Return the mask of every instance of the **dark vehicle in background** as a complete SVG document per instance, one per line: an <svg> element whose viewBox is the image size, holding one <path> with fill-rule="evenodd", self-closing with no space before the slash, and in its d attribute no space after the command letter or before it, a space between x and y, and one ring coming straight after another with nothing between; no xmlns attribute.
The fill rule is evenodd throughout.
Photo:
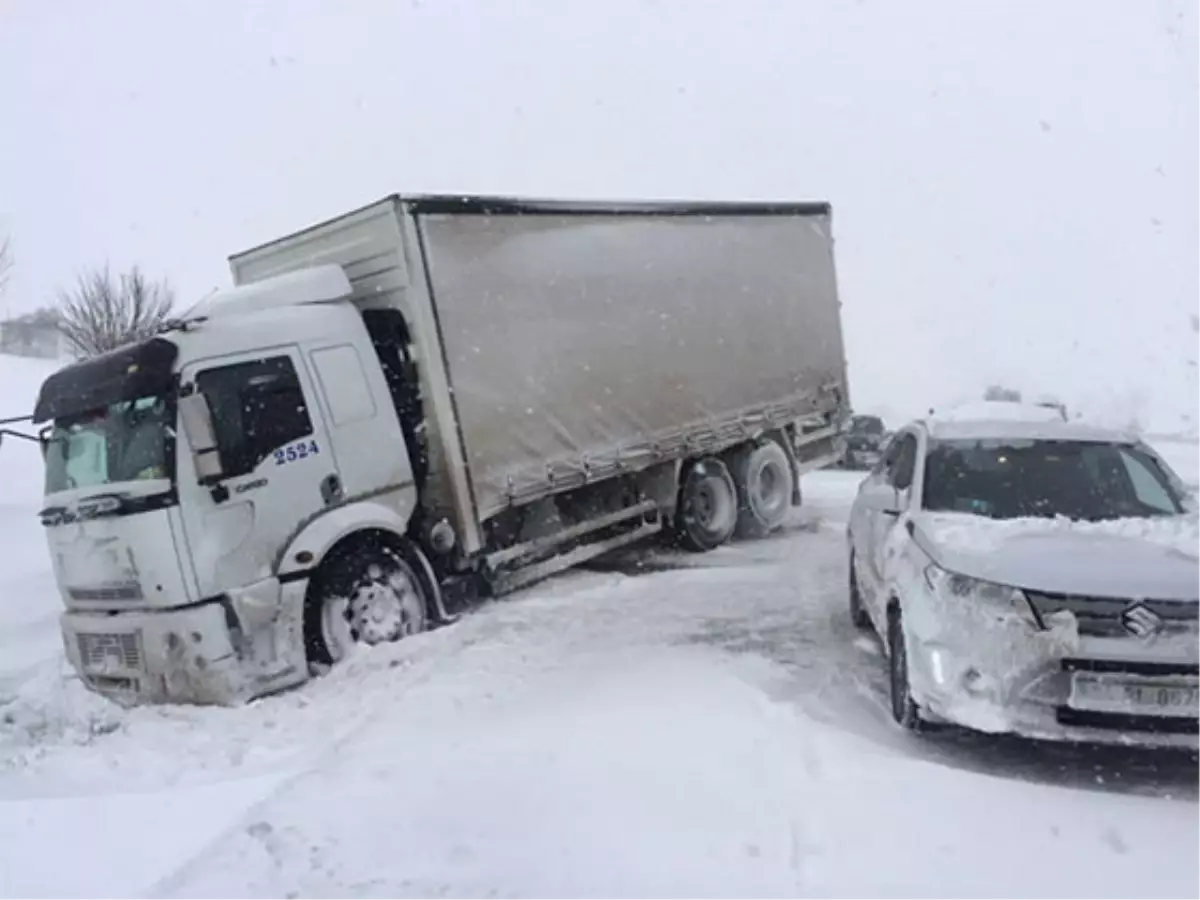
<svg viewBox="0 0 1200 900"><path fill-rule="evenodd" d="M845 448L840 464L842 468L863 470L872 468L878 461L890 435L880 417L871 415L853 415L844 434Z"/></svg>

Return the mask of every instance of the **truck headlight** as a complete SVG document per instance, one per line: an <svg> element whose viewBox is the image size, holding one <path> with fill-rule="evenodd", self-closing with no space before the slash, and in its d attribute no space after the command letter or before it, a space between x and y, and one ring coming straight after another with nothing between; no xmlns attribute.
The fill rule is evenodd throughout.
<svg viewBox="0 0 1200 900"><path fill-rule="evenodd" d="M943 569L931 562L924 570L924 577L930 589L939 597L952 601L972 603L999 614L1016 613L1036 623L1036 616L1025 593L1017 588L978 579Z"/></svg>

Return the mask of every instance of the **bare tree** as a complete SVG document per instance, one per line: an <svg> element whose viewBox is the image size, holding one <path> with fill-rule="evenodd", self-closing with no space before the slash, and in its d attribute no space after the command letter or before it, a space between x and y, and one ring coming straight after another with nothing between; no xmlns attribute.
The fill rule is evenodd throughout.
<svg viewBox="0 0 1200 900"><path fill-rule="evenodd" d="M11 242L9 238L5 237L0 242L0 295L3 294L8 282L14 262L11 247Z"/></svg>
<svg viewBox="0 0 1200 900"><path fill-rule="evenodd" d="M77 356L85 358L99 355L123 345L150 337L159 332L170 315L174 304L174 294L167 282L150 282L137 266L113 279L107 266L80 276L74 289L59 291L58 300L60 321L58 327Z"/></svg>

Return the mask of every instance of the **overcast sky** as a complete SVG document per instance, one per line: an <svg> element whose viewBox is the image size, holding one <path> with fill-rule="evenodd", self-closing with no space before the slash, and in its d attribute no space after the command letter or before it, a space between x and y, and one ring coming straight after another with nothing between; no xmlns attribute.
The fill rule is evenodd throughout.
<svg viewBox="0 0 1200 900"><path fill-rule="evenodd" d="M492 192L550 196L828 199L833 202L852 389L858 404L910 411L978 392L991 380L1058 394L1074 405L1119 418L1139 414L1156 428L1178 428L1197 408L1198 182L1197 13L1191 0L541 0L277 0L102 0L0 0L0 231L11 234L17 264L0 312L32 309L88 265L136 263L171 280L184 300L227 284L226 255L393 192Z"/></svg>

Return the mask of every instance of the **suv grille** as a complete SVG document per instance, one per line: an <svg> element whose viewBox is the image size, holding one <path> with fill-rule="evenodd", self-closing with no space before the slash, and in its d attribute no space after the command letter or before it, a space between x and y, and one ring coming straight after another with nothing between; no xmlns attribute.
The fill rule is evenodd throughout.
<svg viewBox="0 0 1200 900"><path fill-rule="evenodd" d="M1197 632L1199 605L1196 601L1156 600L1138 600L1130 598L1106 598L1027 592L1029 600L1040 618L1065 610L1076 615L1080 635L1108 637L1146 637L1142 630L1150 630L1154 633Z"/></svg>
<svg viewBox="0 0 1200 900"><path fill-rule="evenodd" d="M114 601L137 601L143 599L143 593L139 583L101 587L68 587L67 592L69 597L73 600L78 602L93 601L97 602Z"/></svg>

